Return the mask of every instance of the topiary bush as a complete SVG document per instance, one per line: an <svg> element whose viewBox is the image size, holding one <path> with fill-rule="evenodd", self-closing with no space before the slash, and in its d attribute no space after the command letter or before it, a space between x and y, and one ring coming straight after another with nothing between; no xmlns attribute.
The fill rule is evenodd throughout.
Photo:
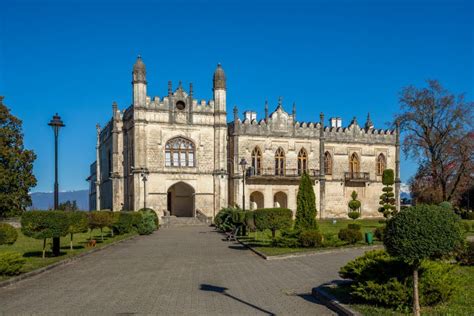
<svg viewBox="0 0 474 316"><path fill-rule="evenodd" d="M21 270L24 265L26 261L26 259L22 257L22 255L21 254L16 252L8 251L9 252L4 252L0 253L0 275L15 275L20 274Z"/></svg>
<svg viewBox="0 0 474 316"><path fill-rule="evenodd" d="M360 212L356 211L351 211L349 212L348 213L348 217L351 219L355 220L359 218L360 216Z"/></svg>
<svg viewBox="0 0 474 316"><path fill-rule="evenodd" d="M17 240L18 236L17 230L11 225L6 223L0 223L0 245L6 244L9 245L13 244Z"/></svg>
<svg viewBox="0 0 474 316"><path fill-rule="evenodd" d="M104 240L103 235L103 228L108 227L112 227L114 222L114 217L113 213L114 212L102 210L104 211L94 211L87 213L88 217L88 225L91 232L91 236L90 239L92 239L92 230L95 229L99 229L101 233L101 238L102 242Z"/></svg>
<svg viewBox="0 0 474 316"><path fill-rule="evenodd" d="M413 279L410 270L410 265L399 259L392 257L384 250L374 250L365 253L364 255L349 262L343 267L339 271L340 276L345 279L351 279L354 281L351 286L351 296L355 299L361 302L390 307L400 311L407 312L412 302L413 286L412 288ZM420 299L423 306L433 305L447 301L458 287L458 280L452 272L453 266L447 263L428 261L423 261L420 267Z"/></svg>
<svg viewBox="0 0 474 316"><path fill-rule="evenodd" d="M79 211L69 211L64 213L68 214L67 215L69 223L68 226L68 232L70 235L70 250L73 250L73 235L77 233L82 233L87 232L87 231L89 227L89 222L86 213Z"/></svg>
<svg viewBox="0 0 474 316"><path fill-rule="evenodd" d="M301 247L306 247L310 248L317 247L321 247L323 244L323 237L321 233L315 230L305 230L307 231L302 231L299 235L299 236L298 240Z"/></svg>
<svg viewBox="0 0 474 316"><path fill-rule="evenodd" d="M354 220L360 217L360 212L361 202L358 200L357 199L358 195L356 191L353 191L351 195L351 200L349 201L348 206L351 211L348 212L349 219L350 218Z"/></svg>
<svg viewBox="0 0 474 316"><path fill-rule="evenodd" d="M267 229L271 230L272 234L272 239L275 239L276 231L283 229L289 229L292 225L292 210L285 208L267 208L265 209L258 209L254 212L255 224L257 229L261 231Z"/></svg>
<svg viewBox="0 0 474 316"><path fill-rule="evenodd" d="M145 210L147 211L140 211L141 215L141 221L137 226L137 230L140 235L148 235L153 233L156 229L155 218L154 213L155 215L157 214L153 211Z"/></svg>
<svg viewBox="0 0 474 316"><path fill-rule="evenodd" d="M116 234L124 234L129 233L135 230L136 230L142 219L142 216L140 212L127 211L123 211L121 212L116 212L118 213L118 217L112 225L112 228Z"/></svg>
<svg viewBox="0 0 474 316"><path fill-rule="evenodd" d="M37 239L43 239L43 252L42 257L45 258L46 240L49 238L62 237L68 234L69 220L67 213L63 211L29 211L24 213L23 214L21 220L21 230L24 235L30 237Z"/></svg>
<svg viewBox="0 0 474 316"><path fill-rule="evenodd" d="M339 231L338 236L339 239L346 242L350 244L354 244L363 239L363 235L362 235L361 231L347 228L344 228Z"/></svg>
<svg viewBox="0 0 474 316"><path fill-rule="evenodd" d="M394 171L391 169L387 169L383 171L382 179L382 183L386 186L382 189L383 192L380 198L379 204L382 206L377 210L386 218L389 218L394 215L397 211L395 204L396 201L393 187L394 181Z"/></svg>
<svg viewBox="0 0 474 316"><path fill-rule="evenodd" d="M418 289L418 276L420 266L423 260L440 258L451 253L461 245L463 241L463 237L459 223L459 218L454 212L438 206L428 205L417 205L397 214L387 222L387 224L383 241L388 253L393 256L408 263L413 273L413 311L416 316L420 314Z"/></svg>

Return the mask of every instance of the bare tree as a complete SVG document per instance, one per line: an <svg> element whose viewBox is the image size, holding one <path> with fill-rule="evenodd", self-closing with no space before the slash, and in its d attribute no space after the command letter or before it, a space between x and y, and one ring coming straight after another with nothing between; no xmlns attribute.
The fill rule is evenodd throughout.
<svg viewBox="0 0 474 316"><path fill-rule="evenodd" d="M417 176L421 177L423 181L419 181L419 185L428 185L430 192L434 192L439 195L433 200L454 201L469 183L473 170L474 151L473 124L473 102L466 102L463 94L456 96L443 88L437 80L427 80L428 86L420 89L410 86L403 89L401 93L400 102L402 113L396 116L404 133L403 149L406 156L412 157L418 161L420 166Z"/></svg>

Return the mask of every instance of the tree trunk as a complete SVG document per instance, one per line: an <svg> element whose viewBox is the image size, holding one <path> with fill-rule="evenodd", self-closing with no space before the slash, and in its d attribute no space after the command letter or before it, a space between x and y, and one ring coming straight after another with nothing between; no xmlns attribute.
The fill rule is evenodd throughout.
<svg viewBox="0 0 474 316"><path fill-rule="evenodd" d="M43 247L42 258L44 259L45 258L45 254L46 242L46 238L44 238L43 243Z"/></svg>
<svg viewBox="0 0 474 316"><path fill-rule="evenodd" d="M71 233L70 236L70 250L73 250L73 233Z"/></svg>
<svg viewBox="0 0 474 316"><path fill-rule="evenodd" d="M418 266L415 266L413 269L413 314L416 316L420 316L419 294L418 291Z"/></svg>
<svg viewBox="0 0 474 316"><path fill-rule="evenodd" d="M272 230L272 239L275 239L276 231L277 230Z"/></svg>
<svg viewBox="0 0 474 316"><path fill-rule="evenodd" d="M101 234L101 241L103 242L104 241L103 234L103 228L102 227L100 228Z"/></svg>

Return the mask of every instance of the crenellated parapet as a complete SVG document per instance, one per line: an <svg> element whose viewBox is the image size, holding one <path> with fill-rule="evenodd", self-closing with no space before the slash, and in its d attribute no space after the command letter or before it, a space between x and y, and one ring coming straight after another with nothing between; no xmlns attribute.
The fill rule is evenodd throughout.
<svg viewBox="0 0 474 316"><path fill-rule="evenodd" d="M244 112L244 117L242 121L238 115L238 111L234 110L234 121L229 124L229 133L235 135L264 136L294 137L299 138L319 138L323 135L327 142L344 142L349 143L353 142L393 144L396 140L395 138L396 131L389 129L378 129L374 128L369 116L365 127L360 127L355 118L351 121L350 125L346 127L342 127L340 118L337 125L330 123L334 126L323 126L323 134L321 135L321 122L301 122L296 120L296 110L293 106L293 113L289 114L284 109L280 98L277 108L270 115L266 114L266 118L258 120L256 112L250 111ZM266 104L266 113L268 108ZM334 119L330 118L330 122Z"/></svg>

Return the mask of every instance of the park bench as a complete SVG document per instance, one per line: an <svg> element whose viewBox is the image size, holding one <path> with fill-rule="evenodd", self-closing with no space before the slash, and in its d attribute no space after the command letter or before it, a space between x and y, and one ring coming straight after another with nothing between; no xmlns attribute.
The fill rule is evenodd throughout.
<svg viewBox="0 0 474 316"><path fill-rule="evenodd" d="M239 227L237 225L232 231L224 233L226 234L226 241L236 241L236 238Z"/></svg>

